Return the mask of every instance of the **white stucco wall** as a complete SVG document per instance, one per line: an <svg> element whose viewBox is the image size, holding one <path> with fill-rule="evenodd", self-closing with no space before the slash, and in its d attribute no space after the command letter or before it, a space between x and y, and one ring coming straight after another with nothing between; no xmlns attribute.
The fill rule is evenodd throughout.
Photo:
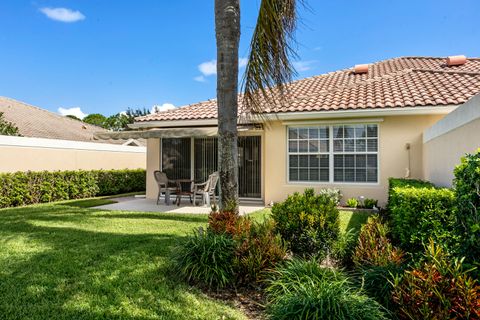
<svg viewBox="0 0 480 320"><path fill-rule="evenodd" d="M454 176L453 173L455 166L459 164L461 157L468 153L474 153L480 146L480 95L477 95L425 131L423 139L424 143L424 149L423 162L425 179L430 181L439 186L451 187Z"/></svg>
<svg viewBox="0 0 480 320"><path fill-rule="evenodd" d="M4 136L0 136L0 172L31 171L40 171L77 170L81 169L85 170L104 169L129 169L146 168L146 147L125 146L109 144L50 139Z"/></svg>

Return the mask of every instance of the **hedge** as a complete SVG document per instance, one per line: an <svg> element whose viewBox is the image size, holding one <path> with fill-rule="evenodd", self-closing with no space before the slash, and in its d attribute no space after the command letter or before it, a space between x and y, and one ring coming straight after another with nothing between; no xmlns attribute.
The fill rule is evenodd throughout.
<svg viewBox="0 0 480 320"><path fill-rule="evenodd" d="M399 243L401 247L407 251L412 253L423 252L424 244L428 244L429 238L431 238L437 243L443 243L446 247L453 246L456 242L456 234L454 231L455 219L455 194L452 190L444 188L437 188L432 184L428 182L416 180L396 179L390 179L389 196L389 202L388 206L390 213L390 217L392 224L392 234Z"/></svg>
<svg viewBox="0 0 480 320"><path fill-rule="evenodd" d="M456 229L458 230L461 244L461 254L469 260L474 260L480 258L480 167L480 148L476 153L464 155L461 160L461 164L456 167L454 171L455 176L454 185L456 192L457 213L456 216Z"/></svg>
<svg viewBox="0 0 480 320"><path fill-rule="evenodd" d="M144 169L129 170L125 170L59 171L51 172L47 171L35 172L26 172L4 173L0 173L0 208L11 207L33 204L64 200L86 198L95 196L116 194L130 192L145 191L146 174Z"/></svg>

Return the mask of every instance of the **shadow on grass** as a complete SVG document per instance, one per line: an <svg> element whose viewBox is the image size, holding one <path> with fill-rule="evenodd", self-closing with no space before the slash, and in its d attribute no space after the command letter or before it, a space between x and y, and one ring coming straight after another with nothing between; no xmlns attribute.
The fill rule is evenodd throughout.
<svg viewBox="0 0 480 320"><path fill-rule="evenodd" d="M71 201L64 203L59 204L59 205L75 207L82 208L88 208L98 206L111 204L118 203L118 202L113 200L107 199L87 199L85 200L81 200Z"/></svg>
<svg viewBox="0 0 480 320"><path fill-rule="evenodd" d="M164 216L160 214L157 218L175 222L175 228L151 233L138 233L128 234L116 229L120 218L125 218L124 214L94 214L93 210L51 205L39 207L9 209L0 214L0 318L5 319L170 319L190 319L193 314L198 319L219 318L231 318L238 314L225 306L215 302L185 286L167 270L171 249L183 239L187 231L199 225L197 220L174 219L173 215ZM61 225L65 222L84 222L97 228L96 232ZM116 225L108 228L94 220L110 218ZM153 222L143 221L145 228L151 230ZM157 219L149 214L139 214L148 218ZM141 218L136 214L126 214L132 218Z"/></svg>
<svg viewBox="0 0 480 320"><path fill-rule="evenodd" d="M372 215L372 213L368 212L364 212L359 211L351 213L351 217L348 222L346 230L354 229L354 232L359 233L360 231L361 226L367 222L368 217Z"/></svg>

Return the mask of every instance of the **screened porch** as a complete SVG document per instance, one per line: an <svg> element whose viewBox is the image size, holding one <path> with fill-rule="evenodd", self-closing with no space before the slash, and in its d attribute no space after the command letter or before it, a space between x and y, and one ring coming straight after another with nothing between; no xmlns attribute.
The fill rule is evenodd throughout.
<svg viewBox="0 0 480 320"><path fill-rule="evenodd" d="M169 179L175 180L184 179L192 180L196 183L201 183L207 180L209 175L218 170L218 141L217 137L185 137L181 138L160 138L160 170L166 173ZM261 152L261 136L240 136L238 140L238 156L239 196L242 199L262 199L262 178L261 169L262 165Z"/></svg>

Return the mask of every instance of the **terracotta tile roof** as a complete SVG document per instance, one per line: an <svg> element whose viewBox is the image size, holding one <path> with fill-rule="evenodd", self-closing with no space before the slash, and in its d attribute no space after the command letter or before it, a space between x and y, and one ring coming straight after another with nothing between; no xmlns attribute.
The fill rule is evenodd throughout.
<svg viewBox="0 0 480 320"><path fill-rule="evenodd" d="M18 128L21 135L25 137L30 137L55 139L90 142L95 142L121 144L125 141L95 140L93 134L97 132L108 131L102 128L84 123L22 102L10 98L0 97L0 112L4 112L4 118L8 121L14 123Z"/></svg>
<svg viewBox="0 0 480 320"><path fill-rule="evenodd" d="M446 63L446 58L424 57L403 57L378 62L370 65L367 74L354 74L350 68L292 82L289 86L289 94L290 98L288 106L265 106L265 113L323 111L358 109L391 108L456 105L464 103L474 95L480 92L480 58L468 58L464 65L448 67ZM168 111L137 118L137 122L152 121L213 119L217 118L216 105L216 100L208 100ZM242 106L239 95L239 107L241 113Z"/></svg>

